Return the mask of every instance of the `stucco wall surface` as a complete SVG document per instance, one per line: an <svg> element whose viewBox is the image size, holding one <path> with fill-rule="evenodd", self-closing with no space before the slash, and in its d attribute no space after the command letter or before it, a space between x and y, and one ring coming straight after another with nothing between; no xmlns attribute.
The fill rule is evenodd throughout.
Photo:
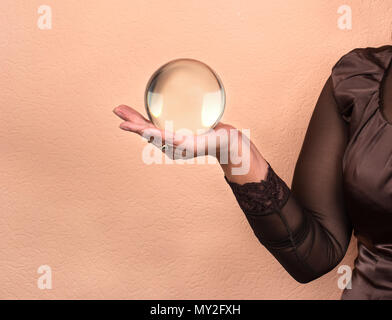
<svg viewBox="0 0 392 320"><path fill-rule="evenodd" d="M1 0L0 8L0 299L78 299L82 298L111 299L339 299L341 292L337 285L337 269L307 285L297 284L256 240L217 165L147 165L142 161L141 152L145 144L140 137L118 130L119 121L111 111L118 104L127 104L144 113L143 98L145 83L159 66L174 58L187 57L204 61L220 75L227 93L227 106L223 121L241 128L251 128L251 137L280 176L290 185L294 167L310 117L322 87L333 65L343 54L356 47L380 46L391 42L392 1L386 0L317 1L313 0L236 1L232 0L143 1L139 0L52 0L45 3L35 0ZM52 270L52 290L42 290L37 287L38 267L47 264ZM352 30L341 30L338 26L338 7L348 4L352 10ZM52 8L52 30L38 29L38 8L45 4ZM351 265L356 254L354 241L341 264Z"/></svg>

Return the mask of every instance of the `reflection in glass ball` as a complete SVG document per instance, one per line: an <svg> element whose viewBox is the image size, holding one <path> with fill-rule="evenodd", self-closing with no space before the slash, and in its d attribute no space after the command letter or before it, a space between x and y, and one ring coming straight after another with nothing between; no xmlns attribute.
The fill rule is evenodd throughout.
<svg viewBox="0 0 392 320"><path fill-rule="evenodd" d="M191 59L178 59L170 62L159 68L152 76L148 82L145 94L145 104L148 116L155 126L161 129L165 130L165 124L167 130L176 132L181 129L189 130L194 134L200 134L204 133L215 126L219 121L223 114L225 106L225 92L222 84L217 74L209 67L205 64L199 61Z"/></svg>

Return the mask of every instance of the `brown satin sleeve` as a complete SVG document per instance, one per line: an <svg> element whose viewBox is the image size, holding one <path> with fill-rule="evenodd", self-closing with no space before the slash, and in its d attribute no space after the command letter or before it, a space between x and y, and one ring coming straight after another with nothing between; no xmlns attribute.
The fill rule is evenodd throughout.
<svg viewBox="0 0 392 320"><path fill-rule="evenodd" d="M351 238L352 228L345 209L342 181L342 158L347 142L347 125L341 116L334 95L331 77L329 77L325 84L312 114L302 147L295 167L291 189L287 185L276 173L268 162L268 171L266 179L256 183L249 183L242 185L231 182L225 177L257 238L292 276L301 283L306 283L319 277L331 270L339 263L344 256Z"/></svg>

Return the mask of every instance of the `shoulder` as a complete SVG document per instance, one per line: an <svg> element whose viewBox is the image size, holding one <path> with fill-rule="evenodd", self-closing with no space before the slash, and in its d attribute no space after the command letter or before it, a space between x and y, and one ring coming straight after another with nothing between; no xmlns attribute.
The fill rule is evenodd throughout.
<svg viewBox="0 0 392 320"><path fill-rule="evenodd" d="M391 59L392 55L392 46L386 45L381 47L375 47L355 48L344 54L335 64L332 68L331 79L333 91L339 110L346 121L350 121L351 114L355 103L363 105L358 107L359 109L364 108L366 104L380 88L380 84Z"/></svg>
<svg viewBox="0 0 392 320"><path fill-rule="evenodd" d="M392 46L388 45L380 47L371 47L357 48L353 49L341 56L332 68L332 79L334 86L338 86L343 80L347 80L347 78L358 77L369 74L371 74L377 78L382 77L383 72L388 66L392 52Z"/></svg>

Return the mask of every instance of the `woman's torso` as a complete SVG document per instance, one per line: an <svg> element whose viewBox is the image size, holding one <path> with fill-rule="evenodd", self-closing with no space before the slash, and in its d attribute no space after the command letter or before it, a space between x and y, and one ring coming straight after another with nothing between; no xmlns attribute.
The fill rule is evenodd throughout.
<svg viewBox="0 0 392 320"><path fill-rule="evenodd" d="M392 46L385 46L378 48L362 48L356 49L342 57L334 67L332 73L332 77L335 84L335 94L343 118L348 122L349 140L343 159L343 172L345 199L346 207L354 229L354 234L358 240L358 256L356 260L352 278L351 289L347 289L343 292L342 299L392 299L392 121L386 117L392 107L392 101L386 101L385 90L392 90L392 80L390 76L392 57Z"/></svg>

